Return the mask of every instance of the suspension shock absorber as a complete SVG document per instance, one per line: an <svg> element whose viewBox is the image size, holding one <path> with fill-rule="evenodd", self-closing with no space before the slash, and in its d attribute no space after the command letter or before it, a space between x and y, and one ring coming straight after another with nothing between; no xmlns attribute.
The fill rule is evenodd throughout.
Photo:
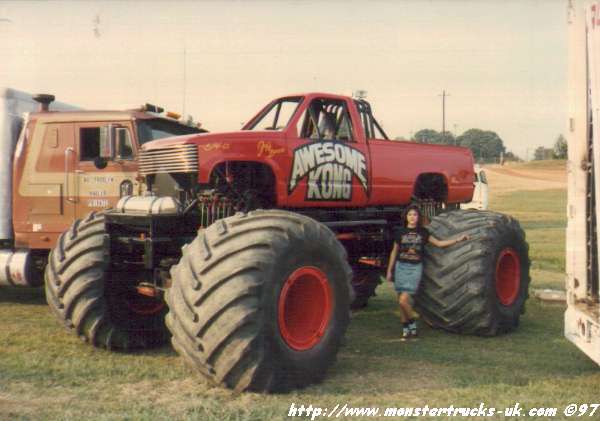
<svg viewBox="0 0 600 421"><path fill-rule="evenodd" d="M207 227L208 217L207 198L204 196L202 196L199 201L200 217L200 225L203 227Z"/></svg>

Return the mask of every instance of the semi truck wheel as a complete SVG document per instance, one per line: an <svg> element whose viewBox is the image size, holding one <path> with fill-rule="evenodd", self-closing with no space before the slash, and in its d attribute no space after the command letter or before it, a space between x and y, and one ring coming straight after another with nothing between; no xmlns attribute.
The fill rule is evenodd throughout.
<svg viewBox="0 0 600 421"><path fill-rule="evenodd" d="M456 333L492 336L514 330L519 325L519 317L524 311L530 282L528 248L524 232L517 221L509 216L488 211L456 210L436 216L428 227L431 234L440 239L445 239L467 234L471 237L470 241L462 242L444 249L431 246L426 247L424 273L421 286L416 298L418 310L431 325Z"/></svg>
<svg viewBox="0 0 600 421"><path fill-rule="evenodd" d="M109 277L106 273L106 261L103 253L104 229L104 213L91 213L85 219L75 221L71 228L60 236L56 246L50 253L45 273L45 286L47 302L54 313L65 326L86 341L98 347L110 349L125 349L147 348L163 344L168 338L168 332L164 323L166 308L164 301L138 295L130 285L131 273Z"/></svg>
<svg viewBox="0 0 600 421"><path fill-rule="evenodd" d="M199 233L195 240L184 248L181 261L171 269L172 285L167 294L168 307L167 325L171 332L173 346L192 367L216 384L240 391L281 392L321 381L328 367L332 365L349 322L350 288L351 271L343 248L329 229L308 217L280 210L257 210L246 214L240 213L217 222Z"/></svg>

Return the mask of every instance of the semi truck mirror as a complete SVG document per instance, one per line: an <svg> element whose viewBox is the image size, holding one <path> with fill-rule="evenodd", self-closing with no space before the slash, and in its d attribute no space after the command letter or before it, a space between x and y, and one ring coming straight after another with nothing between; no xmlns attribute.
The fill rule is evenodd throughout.
<svg viewBox="0 0 600 421"><path fill-rule="evenodd" d="M106 168L108 161L107 159L100 156L99 156L94 159L94 164L97 169L102 169Z"/></svg>
<svg viewBox="0 0 600 421"><path fill-rule="evenodd" d="M100 127L100 158L108 159L112 160L115 156L115 126L111 125Z"/></svg>

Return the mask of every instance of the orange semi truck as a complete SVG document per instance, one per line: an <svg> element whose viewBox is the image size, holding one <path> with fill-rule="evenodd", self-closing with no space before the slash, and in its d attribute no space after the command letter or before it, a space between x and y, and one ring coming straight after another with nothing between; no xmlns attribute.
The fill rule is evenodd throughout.
<svg viewBox="0 0 600 421"><path fill-rule="evenodd" d="M348 323L352 276L378 275L379 268L366 269L363 261L382 262L387 258L390 234L406 205L419 202L432 217L428 230L442 240L467 233L472 239L444 249L426 247L424 278L416 301L421 314L430 324L452 332L491 336L516 329L528 295L530 261L523 230L512 217L491 212L458 209L473 198L473 155L465 148L390 141L366 101L332 94L310 93L283 97L270 102L238 132L178 136L144 143L138 155L144 186L143 195L122 197L111 212L92 212L62 234L50 254L44 279L49 306L66 328L97 347L116 349L157 346L170 336L174 347L192 367L215 383L241 391L283 391L320 381L333 363ZM106 148L118 150L113 136Z"/></svg>
<svg viewBox="0 0 600 421"><path fill-rule="evenodd" d="M92 211L114 206L121 196L135 194L139 189L137 158L141 146L146 142L167 136L197 133L205 131L149 110L161 111L148 104L144 109L121 111L89 111L65 104L55 102L52 95L31 95L11 88L2 88L0 92L0 152L3 161L0 170L0 286L37 286L43 282L42 275L49 251L56 243L57 237L75 221ZM109 137L114 139L115 151L101 149Z"/></svg>

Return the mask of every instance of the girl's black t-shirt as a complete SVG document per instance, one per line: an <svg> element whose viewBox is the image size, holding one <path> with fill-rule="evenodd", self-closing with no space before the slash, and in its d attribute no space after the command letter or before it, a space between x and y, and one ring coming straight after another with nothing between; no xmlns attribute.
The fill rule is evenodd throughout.
<svg viewBox="0 0 600 421"><path fill-rule="evenodd" d="M415 264L421 263L425 244L427 244L429 237L429 232L423 228L413 228L401 227L394 230L393 239L398 244L399 248L397 257L397 261Z"/></svg>

